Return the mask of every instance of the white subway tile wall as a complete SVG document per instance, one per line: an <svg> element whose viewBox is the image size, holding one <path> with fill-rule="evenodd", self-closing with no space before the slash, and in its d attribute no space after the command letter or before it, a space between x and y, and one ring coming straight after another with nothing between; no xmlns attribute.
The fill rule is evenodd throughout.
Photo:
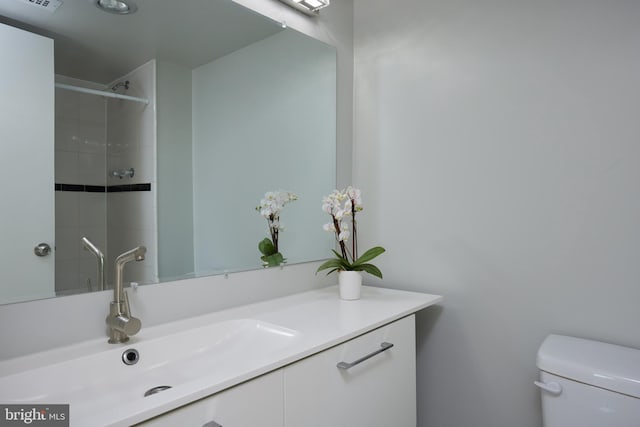
<svg viewBox="0 0 640 427"><path fill-rule="evenodd" d="M56 89L55 146L55 182L59 184L105 186L106 166L105 154L106 140L106 104L103 98L64 90ZM102 248L106 248L106 193L94 193L82 191L56 191L55 197L56 235L56 257L55 274L56 292L60 294L86 290L89 284L97 286L96 260L83 250L80 239L85 236ZM57 82L96 89L100 89L102 85L61 76L56 76Z"/></svg>
<svg viewBox="0 0 640 427"><path fill-rule="evenodd" d="M143 283L157 282L156 219L155 199L156 189L155 153L156 137L155 94L156 61L149 61L117 81L130 81L126 95L146 98L150 101L148 105L140 103L109 99L107 107L107 171L135 169L133 178L107 176L107 186L150 183L151 191L109 192L107 198L107 216L108 244L107 265L112 267L118 254L140 245L148 247L144 262L129 263L124 272L124 283L132 281ZM107 269L107 282L112 282L113 273L112 269Z"/></svg>
<svg viewBox="0 0 640 427"><path fill-rule="evenodd" d="M101 98L96 96L56 89L55 183L68 185L56 192L56 292L60 294L79 292L97 288L98 278L95 257L83 249L80 238L87 237L102 250L106 257L107 284L112 282L112 267L117 255L136 246L145 245L148 251L144 262L128 266L125 272L125 281L150 282L157 281L156 250L155 175L155 148L156 138L154 98L155 94L155 61L150 61L118 80L130 80L130 85L127 94L149 98L152 102L148 105L126 101ZM107 86L57 75L56 82L97 89ZM134 191L120 192L108 191L110 187L132 184L150 184L150 191ZM121 178L111 176L110 171L134 168L135 176Z"/></svg>

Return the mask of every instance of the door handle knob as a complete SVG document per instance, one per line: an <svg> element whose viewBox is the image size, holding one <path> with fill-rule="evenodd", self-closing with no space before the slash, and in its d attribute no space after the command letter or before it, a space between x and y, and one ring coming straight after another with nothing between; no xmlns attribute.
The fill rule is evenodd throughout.
<svg viewBox="0 0 640 427"><path fill-rule="evenodd" d="M51 252L51 246L46 243L39 243L38 245L34 247L34 252L36 256L40 257L44 257L50 254Z"/></svg>

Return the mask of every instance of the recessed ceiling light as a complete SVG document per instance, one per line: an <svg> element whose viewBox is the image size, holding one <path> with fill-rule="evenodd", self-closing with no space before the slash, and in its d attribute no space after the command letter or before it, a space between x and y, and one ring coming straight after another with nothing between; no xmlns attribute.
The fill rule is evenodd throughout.
<svg viewBox="0 0 640 427"><path fill-rule="evenodd" d="M129 0L95 0L95 5L100 9L106 12L121 15L131 14L137 11L137 6Z"/></svg>
<svg viewBox="0 0 640 427"><path fill-rule="evenodd" d="M280 0L280 1L293 7L309 15L313 15L317 14L319 10L330 5L330 0Z"/></svg>

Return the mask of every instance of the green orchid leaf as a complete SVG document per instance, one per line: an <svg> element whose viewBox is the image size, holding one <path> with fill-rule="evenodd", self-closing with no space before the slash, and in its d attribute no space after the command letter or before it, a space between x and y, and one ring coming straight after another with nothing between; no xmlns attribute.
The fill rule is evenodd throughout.
<svg viewBox="0 0 640 427"><path fill-rule="evenodd" d="M275 249L275 247L272 242L269 238L266 238L259 242L258 247L259 251L265 256L269 256L273 255L277 253Z"/></svg>
<svg viewBox="0 0 640 427"><path fill-rule="evenodd" d="M269 267L273 267L278 266L284 261L284 256L280 253L279 252L269 255L262 256L261 259L262 260L267 263Z"/></svg>
<svg viewBox="0 0 640 427"><path fill-rule="evenodd" d="M371 260L383 253L385 252L385 248L378 246L377 246L368 250L357 259L353 264L354 267L366 263Z"/></svg>
<svg viewBox="0 0 640 427"><path fill-rule="evenodd" d="M279 252L269 256L270 260L270 261L274 263L274 265L278 265L278 266L284 262L284 256Z"/></svg>
<svg viewBox="0 0 640 427"><path fill-rule="evenodd" d="M383 277L381 272L375 265L371 264L360 264L354 269L357 271L364 271L375 276L380 278L381 280Z"/></svg>
<svg viewBox="0 0 640 427"><path fill-rule="evenodd" d="M344 270L345 268L343 259L334 258L326 261L317 268L316 274L321 271L327 269L331 269L333 270L326 274L330 274L332 271L339 270Z"/></svg>
<svg viewBox="0 0 640 427"><path fill-rule="evenodd" d="M350 267L351 265L347 259L343 258L341 254L335 250L332 250L332 251L335 255L337 259L339 259L343 261L344 265ZM350 269L349 267L348 269Z"/></svg>
<svg viewBox="0 0 640 427"><path fill-rule="evenodd" d="M317 273L323 270L331 268L340 268L341 266L340 260L336 259L331 259L324 262L324 263L319 266L316 272Z"/></svg>

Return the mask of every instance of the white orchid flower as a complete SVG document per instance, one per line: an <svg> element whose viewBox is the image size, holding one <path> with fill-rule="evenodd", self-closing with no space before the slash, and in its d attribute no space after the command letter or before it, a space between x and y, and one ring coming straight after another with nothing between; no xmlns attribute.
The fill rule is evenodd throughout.
<svg viewBox="0 0 640 427"><path fill-rule="evenodd" d="M357 271L365 271L382 279L382 274L374 265L362 263L374 258L384 252L384 248L377 246L366 251L361 258L358 254L356 213L363 210L361 190L348 185L343 191L336 190L322 199L322 210L331 216L332 222L323 225L323 230L333 232L338 244L335 252L338 262L334 259L327 261L320 266L317 271L331 269L330 273L336 270ZM355 262L362 258L360 265ZM352 236L351 242L347 242Z"/></svg>
<svg viewBox="0 0 640 427"><path fill-rule="evenodd" d="M350 235L350 232L348 231L343 231L339 233L338 237L338 241L347 241Z"/></svg>
<svg viewBox="0 0 640 427"><path fill-rule="evenodd" d="M361 190L350 186L345 190L345 193L350 200L351 201L352 201L355 206L356 210L362 210L362 203Z"/></svg>
<svg viewBox="0 0 640 427"><path fill-rule="evenodd" d="M342 209L339 209L335 211L333 215L337 220L341 220L345 215L348 212Z"/></svg>
<svg viewBox="0 0 640 427"><path fill-rule="evenodd" d="M256 207L256 210L267 220L269 232L271 236L271 240L277 252L278 248L278 237L279 231L283 231L284 229L279 219L280 212L288 202L299 199L294 193L278 190L276 191L268 191L260 201L260 205Z"/></svg>

